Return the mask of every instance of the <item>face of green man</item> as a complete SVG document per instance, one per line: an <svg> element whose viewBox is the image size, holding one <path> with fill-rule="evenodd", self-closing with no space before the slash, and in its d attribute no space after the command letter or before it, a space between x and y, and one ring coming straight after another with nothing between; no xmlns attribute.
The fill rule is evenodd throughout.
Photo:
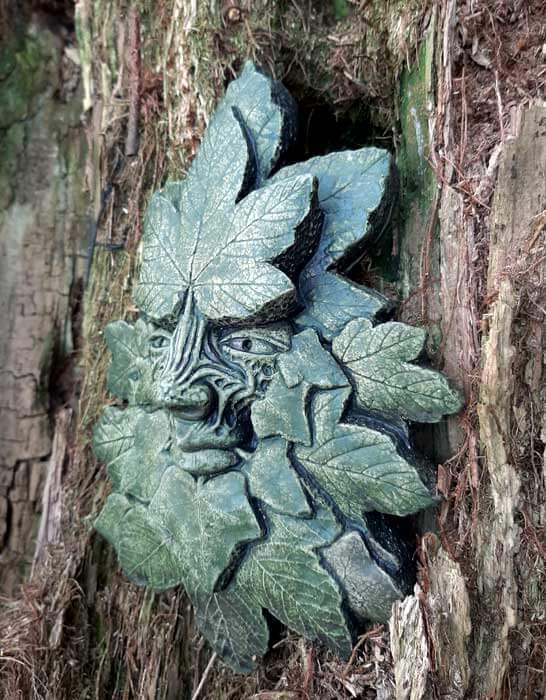
<svg viewBox="0 0 546 700"><path fill-rule="evenodd" d="M424 348L425 331L396 322L378 323L390 307L384 297L351 281L340 272L385 227L392 201L392 163L389 153L373 148L335 153L278 169L295 134L295 107L283 87L247 64L240 78L231 84L209 127L185 181L169 183L152 197L145 219L139 281L132 295L140 313L134 322L116 321L106 326L105 339L112 356L107 386L119 403L106 409L93 434L95 455L106 463L113 490L94 526L115 546L123 572L135 582L158 590L183 585L195 608L197 626L220 656L237 671L249 672L269 647L269 630L264 610L304 637L324 643L343 657L350 654L352 640L362 621L387 621L392 603L412 588L411 556L400 530L408 527L402 518L435 503L409 441L408 422L434 422L459 409L460 401L441 375L414 363Z"/></svg>
<svg viewBox="0 0 546 700"><path fill-rule="evenodd" d="M236 464L245 450L251 449L255 441L250 418L250 409L253 402L262 399L276 370L277 357L291 350L292 326L286 321L248 328L217 327L201 317L189 295L178 321L172 330L152 323L138 322L133 330L135 350L126 369L126 400L149 411L162 410L169 416L171 451L176 452L178 459L198 462L196 452L206 451L207 463L203 470L210 474Z"/></svg>

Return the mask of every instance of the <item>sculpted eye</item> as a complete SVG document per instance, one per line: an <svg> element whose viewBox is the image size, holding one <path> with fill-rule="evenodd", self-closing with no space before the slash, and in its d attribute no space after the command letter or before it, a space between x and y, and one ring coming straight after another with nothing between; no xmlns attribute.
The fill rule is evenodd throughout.
<svg viewBox="0 0 546 700"><path fill-rule="evenodd" d="M170 343L169 339L166 335L158 334L151 337L149 341L150 346L154 349L161 349L165 347Z"/></svg>
<svg viewBox="0 0 546 700"><path fill-rule="evenodd" d="M287 350L284 346L271 340L267 340L250 336L236 336L224 338L221 342L222 346L239 352L260 355L271 355Z"/></svg>

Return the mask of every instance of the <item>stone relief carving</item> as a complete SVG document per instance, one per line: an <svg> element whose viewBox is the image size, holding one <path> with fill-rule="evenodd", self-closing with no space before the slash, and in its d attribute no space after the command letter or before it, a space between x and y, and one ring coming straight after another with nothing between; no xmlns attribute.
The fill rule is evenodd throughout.
<svg viewBox="0 0 546 700"><path fill-rule="evenodd" d="M404 540L402 517L435 503L408 438L407 421L434 422L459 409L461 401L441 374L415 364L424 347L425 331L396 322L378 322L389 305L380 294L351 282L341 274L345 258L354 258L384 224L391 201L392 161L387 151L371 148L334 153L278 169L295 138L296 108L286 89L247 63L240 77L229 85L184 182L171 182L152 197L145 219L140 276L133 298L141 313L136 322L115 321L104 330L112 358L107 385L121 405L108 407L95 429L93 443L96 456L106 463L113 488L95 526L113 545L125 574L136 583L159 589L182 585L195 606L197 624L213 648L236 671L249 672L269 646L268 614L311 640L320 640L344 657L350 653L353 633L363 621L387 621L392 603L412 589L411 551Z"/></svg>

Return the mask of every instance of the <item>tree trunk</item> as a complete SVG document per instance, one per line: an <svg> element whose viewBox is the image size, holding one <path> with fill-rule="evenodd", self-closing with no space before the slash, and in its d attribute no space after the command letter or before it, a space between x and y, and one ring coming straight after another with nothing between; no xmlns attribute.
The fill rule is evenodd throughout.
<svg viewBox="0 0 546 700"><path fill-rule="evenodd" d="M0 70L0 125L2 196L2 366L0 520L3 544L0 588L8 597L0 614L0 686L5 697L68 698L409 698L539 698L545 693L546 629L543 617L545 578L544 351L546 184L546 109L541 104L540 62L545 40L540 1L477 3L394 0L387 2L196 2L184 0L129 4L118 0L77 0L74 26L59 2L54 14L29 16L16 39L5 43ZM149 195L168 177L180 177L190 162L215 101L248 55L282 79L301 105L302 157L373 142L394 147L400 175L399 214L378 249L357 266L354 276L399 299L399 318L428 328L430 358L463 390L468 404L461 415L414 436L420 448L438 467L439 510L421 519L416 594L395 605L388 628L365 629L348 664L287 634L254 675L239 678L214 659L194 628L188 601L178 589L161 595L135 588L119 573L113 552L93 531L92 524L109 490L106 476L89 449L90 431L106 401L105 376L108 359L100 331L110 319L129 317L141 219Z"/></svg>
<svg viewBox="0 0 546 700"><path fill-rule="evenodd" d="M36 16L5 40L0 56L0 240L1 330L0 339L0 543L0 590L10 594L28 572L34 549L42 491L52 450L54 414L70 389L74 343L73 315L81 280L77 256L85 231L82 169L85 161L83 134L79 128L80 100L74 92L78 79L77 52L58 33L50 32L42 17Z"/></svg>

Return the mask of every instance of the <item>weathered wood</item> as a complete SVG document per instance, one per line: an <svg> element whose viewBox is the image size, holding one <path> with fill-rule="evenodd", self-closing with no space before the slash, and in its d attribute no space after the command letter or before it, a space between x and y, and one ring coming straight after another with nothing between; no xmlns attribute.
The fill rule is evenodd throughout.
<svg viewBox="0 0 546 700"><path fill-rule="evenodd" d="M83 138L79 127L80 101L73 93L73 77L79 70L60 38L37 22L3 47L0 81L0 148L2 155L0 172L0 462L0 591L9 592L20 582L31 561L42 487L52 446L51 411L56 401L62 399L61 378L51 378L59 364L67 361L73 349L71 314L77 276L76 253L84 232L82 217L82 172Z"/></svg>
<svg viewBox="0 0 546 700"><path fill-rule="evenodd" d="M65 408L58 411L56 416L52 448L47 469L47 475L42 496L42 507L39 528L34 548L33 569L41 564L46 556L48 547L58 544L61 538L62 506L63 506L62 491L63 472L67 462L73 409Z"/></svg>
<svg viewBox="0 0 546 700"><path fill-rule="evenodd" d="M460 567L445 550L424 546L428 588L394 607L391 623L391 642L397 686L397 698L427 699L433 691L447 698L501 698L508 683L517 698L525 691L525 667L515 674L512 665L517 659L522 666L534 643L527 623L540 613L545 569L539 542L530 544L539 551L534 570L526 571L529 562L519 513L523 513L528 537L544 528L544 467L539 463L524 475L514 440L514 432L537 430L523 416L544 416L544 379L541 360L544 352L543 310L539 309L531 326L531 343L521 345L521 304L530 287L536 304L544 297L546 181L546 109L537 106L523 114L521 130L502 150L491 216L491 242L487 289L491 304L483 320L482 367L478 412L480 436L487 481L481 483L483 505L475 519L473 558L478 586L470 598L469 584ZM471 233L459 217L460 197L449 189L444 195L440 234L447 257L443 266L447 280L442 289L453 315L447 328L447 344L459 359L453 365L453 374L462 378L473 360L462 350L476 347L475 329L468 325L472 290L465 258ZM527 393L521 391L522 378L515 372L517 352L528 383L532 382ZM534 485L523 498L522 478ZM519 624L521 641L514 642L513 632ZM471 625L471 604L478 612ZM452 243L452 236L462 236L458 244ZM453 268L447 263L457 260L461 263ZM476 444L468 455L478 455ZM453 338L453 327L459 330Z"/></svg>
<svg viewBox="0 0 546 700"><path fill-rule="evenodd" d="M438 491L450 499L441 506L439 522L444 550L440 556L424 556L423 588L392 611L391 640L398 697L427 698L432 696L481 698L520 697L529 692L529 677L543 687L540 619L545 587L545 550L541 542L544 525L544 472L539 427L544 411L544 299L546 295L544 245L546 166L544 107L514 111L512 137L507 129L499 131L507 140L493 146L475 200L458 187L462 174L455 170L454 114L452 100L452 75L457 3L447 2L440 16L436 53L433 59L436 84L431 156L440 196L428 199L429 222L433 220L438 206L438 225L419 227L414 216L405 222L402 248L411 252L400 260L410 284L404 291L409 300L402 313L417 313L420 299L425 310L428 305L426 281L415 259L424 249L439 255L440 294L432 292L434 313L422 317L430 322L438 319L436 300L440 301L441 342L438 349L444 370L464 391L469 404L463 422L448 421L444 435L434 436L438 456L455 457L439 468ZM490 216L485 214L492 191L495 191ZM483 240L490 233L489 262ZM417 118L421 104L419 99L412 112ZM451 600L441 595L449 589ZM406 128L417 130L409 120ZM432 231L432 243L425 236Z"/></svg>
<svg viewBox="0 0 546 700"><path fill-rule="evenodd" d="M487 289L491 304L485 321L487 325L482 351L482 371L478 412L491 500L478 522L477 541L477 563L479 594L486 606L490 622L481 626L478 632L476 654L481 662L476 668L475 697L500 697L507 678L514 646L511 634L521 620L519 597L518 564L522 530L519 514L523 506L522 479L526 478L519 467L514 440L522 397L517 395L516 353L526 351L516 347L522 300L522 285L531 282L524 277L540 276L544 283L544 256L545 228L543 219L546 208L546 108L537 106L524 113L520 134L506 144L501 157L491 216L491 237ZM540 388L545 386L540 367L535 366L538 383L536 397L540 400ZM543 525L543 513L528 514L536 526ZM536 572L528 572L529 576L544 576L544 566ZM540 337L540 345L532 350L542 353L544 346ZM546 485L544 481L536 484L541 491ZM535 413L536 408L529 404L528 409Z"/></svg>
<svg viewBox="0 0 546 700"><path fill-rule="evenodd" d="M390 623L391 643L395 672L397 700L419 700L430 697L433 692L439 693L442 698L455 700L464 697L470 682L469 639L471 629L470 602L465 580L459 565L451 559L436 537L429 535L424 540L423 553L430 576L426 591L416 584L415 595L394 605Z"/></svg>
<svg viewBox="0 0 546 700"><path fill-rule="evenodd" d="M429 675L431 669L428 648L424 618L422 614L420 600L422 593L420 586L416 585L415 594L394 605L389 625L391 653L393 658L396 696L396 700L422 700L430 690Z"/></svg>

